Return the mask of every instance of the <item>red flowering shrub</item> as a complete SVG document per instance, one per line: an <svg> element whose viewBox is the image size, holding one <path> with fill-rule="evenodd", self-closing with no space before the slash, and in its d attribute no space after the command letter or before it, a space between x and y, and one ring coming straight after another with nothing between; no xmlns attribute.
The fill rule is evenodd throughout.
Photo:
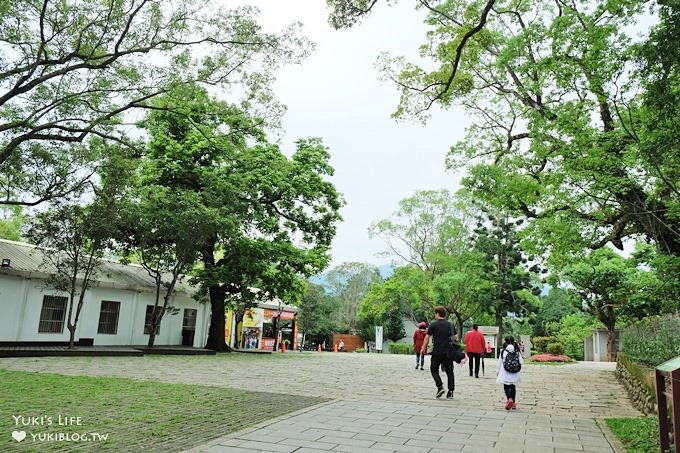
<svg viewBox="0 0 680 453"><path fill-rule="evenodd" d="M541 354L532 355L532 356L528 358L528 361L533 362L572 362L573 360L569 357L565 355L556 355L543 353Z"/></svg>

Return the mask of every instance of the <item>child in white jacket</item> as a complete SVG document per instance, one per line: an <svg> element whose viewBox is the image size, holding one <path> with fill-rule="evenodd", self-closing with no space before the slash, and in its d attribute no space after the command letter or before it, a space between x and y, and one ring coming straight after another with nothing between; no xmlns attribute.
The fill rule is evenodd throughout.
<svg viewBox="0 0 680 453"><path fill-rule="evenodd" d="M521 371L513 372L508 371L504 365L505 358L510 354L516 353L520 365L523 364L523 359L521 355L519 347L512 336L505 337L503 348L499 356L496 375L497 375L497 383L503 384L505 393L507 400L505 407L506 410L516 409L516 385L521 381Z"/></svg>

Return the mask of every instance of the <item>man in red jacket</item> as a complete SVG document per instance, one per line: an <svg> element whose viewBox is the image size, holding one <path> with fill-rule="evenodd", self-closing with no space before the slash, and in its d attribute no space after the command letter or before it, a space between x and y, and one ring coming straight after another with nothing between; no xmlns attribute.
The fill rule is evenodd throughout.
<svg viewBox="0 0 680 453"><path fill-rule="evenodd" d="M416 355L416 369L418 369L420 364L420 369L423 370L425 354L421 352L423 341L426 335L426 330L427 324L424 322L420 322L418 326L413 335L414 351Z"/></svg>
<svg viewBox="0 0 680 453"><path fill-rule="evenodd" d="M483 334L478 331L478 325L473 323L472 329L466 333L464 340L466 352L468 356L469 366L469 375L473 376L473 358L474 360L474 369L475 377L479 379L479 372L481 357L485 346Z"/></svg>

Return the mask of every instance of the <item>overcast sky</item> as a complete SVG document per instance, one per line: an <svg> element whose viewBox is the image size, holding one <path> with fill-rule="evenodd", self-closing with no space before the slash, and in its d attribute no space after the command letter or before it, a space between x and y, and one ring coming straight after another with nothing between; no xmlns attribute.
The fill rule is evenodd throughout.
<svg viewBox="0 0 680 453"><path fill-rule="evenodd" d="M398 92L394 86L380 82L374 64L379 53L383 51L416 59L418 46L424 42L424 27L421 14L413 10L413 3L404 1L394 7L378 4L372 16L353 29L337 31L328 26L325 1L277 0L224 0L229 5L248 3L261 9L261 22L266 31L277 31L296 19L304 24L304 34L316 43L316 51L301 65L284 68L278 75L275 90L275 97L289 108L283 122L284 132L282 144L285 151L292 151L296 139L309 136L321 136L332 155L332 164L336 171L333 181L336 187L344 196L347 204L342 210L343 222L339 225L332 249L332 266L353 261L382 265L391 260L376 255L387 248L380 239L369 239L367 229L372 222L389 217L398 207L399 201L414 194L418 190L447 188L456 191L460 177L445 172L444 159L449 147L463 137L465 121L460 111L436 112L426 126L413 123L396 122L390 118L398 102Z"/></svg>

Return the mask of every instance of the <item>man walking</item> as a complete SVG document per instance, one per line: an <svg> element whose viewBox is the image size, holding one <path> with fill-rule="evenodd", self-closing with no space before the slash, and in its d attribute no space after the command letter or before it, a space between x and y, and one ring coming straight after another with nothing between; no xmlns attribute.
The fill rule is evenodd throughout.
<svg viewBox="0 0 680 453"><path fill-rule="evenodd" d="M439 369L442 364L447 376L448 391L447 398L453 398L453 394L455 387L453 368L453 359L447 359L447 346L451 338L455 336L455 329L451 323L446 319L448 314L446 308L442 306L438 306L434 308L435 316L435 320L428 327L427 334L424 339L421 353L426 354L430 339L432 339L433 348L431 357L430 370L437 388L436 398L441 398L445 393L442 380L439 374Z"/></svg>
<svg viewBox="0 0 680 453"><path fill-rule="evenodd" d="M474 374L476 378L479 378L479 373L481 357L485 346L485 342L483 334L479 332L477 324L473 324L472 329L466 333L464 340L466 352L468 356L469 364L469 375L473 376L473 358L474 360Z"/></svg>

